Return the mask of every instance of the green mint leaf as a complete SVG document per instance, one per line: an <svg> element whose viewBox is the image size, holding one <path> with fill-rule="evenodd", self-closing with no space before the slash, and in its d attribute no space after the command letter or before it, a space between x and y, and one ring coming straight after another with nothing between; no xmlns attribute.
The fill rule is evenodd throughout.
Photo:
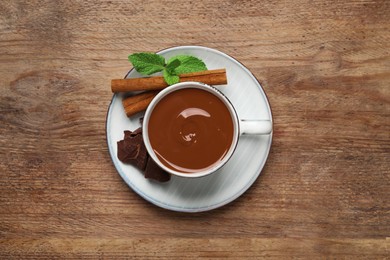
<svg viewBox="0 0 390 260"><path fill-rule="evenodd" d="M136 53L128 56L129 61L131 62L136 71L144 75L150 75L154 73L159 72L163 70L165 65L165 58L160 55L154 53L150 53L145 52L141 53Z"/></svg>
<svg viewBox="0 0 390 260"><path fill-rule="evenodd" d="M181 61L178 59L172 59L174 60L170 60L167 64L166 66L166 70L170 73L168 74L175 75L176 75L175 70L175 69L181 65Z"/></svg>
<svg viewBox="0 0 390 260"><path fill-rule="evenodd" d="M142 52L140 53L136 53L128 56L129 61L131 62L136 71L144 75L150 75L154 73L162 71L164 79L168 85L172 85L180 81L179 74L195 72L207 70L205 63L200 59L193 56L187 55L178 55L171 58L165 64L165 58L162 56L154 53Z"/></svg>
<svg viewBox="0 0 390 260"><path fill-rule="evenodd" d="M175 69L175 73L179 75L180 74L195 72L197 72L207 70L207 68L204 62L200 59L193 56L187 55L179 55L172 57L168 62L168 64L174 60L176 59L180 61L182 63L177 67Z"/></svg>
<svg viewBox="0 0 390 260"><path fill-rule="evenodd" d="M168 85L172 85L178 83L179 81L179 76L177 75L170 74L168 70L165 69L163 72L163 76L165 81Z"/></svg>

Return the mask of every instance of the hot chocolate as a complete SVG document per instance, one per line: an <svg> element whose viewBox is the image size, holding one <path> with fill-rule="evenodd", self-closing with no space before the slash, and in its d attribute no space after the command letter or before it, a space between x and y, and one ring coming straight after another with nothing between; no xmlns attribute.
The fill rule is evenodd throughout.
<svg viewBox="0 0 390 260"><path fill-rule="evenodd" d="M232 116L225 104L215 95L205 90L194 88L187 88L175 91L168 94L159 101L150 116L148 127L148 133L151 146L159 160L167 167L174 170L185 173L197 172L209 169L218 164L224 157L229 150L233 142L234 128Z"/></svg>

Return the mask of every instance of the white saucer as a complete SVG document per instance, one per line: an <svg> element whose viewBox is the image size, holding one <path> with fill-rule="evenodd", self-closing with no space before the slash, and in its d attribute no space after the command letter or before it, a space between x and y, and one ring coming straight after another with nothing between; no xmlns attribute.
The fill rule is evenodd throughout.
<svg viewBox="0 0 390 260"><path fill-rule="evenodd" d="M267 159L272 141L272 134L257 136L251 135L241 136L235 153L226 165L212 175L200 178L188 179L173 176L168 183L159 183L145 179L141 171L130 165L123 164L117 157L117 141L123 139L123 130L134 130L140 127L139 119L143 114L128 118L125 114L122 104L123 94L115 94L108 109L106 129L108 148L113 162L119 174L134 191L151 203L166 209L183 212L197 212L206 211L223 206L239 197L252 185L259 175ZM263 89L251 72L235 59L217 50L198 46L183 46L166 49L158 53L168 58L180 54L192 55L198 57L204 61L209 69L227 68L228 85L222 86L216 86L231 100L237 111L240 119L265 119L272 120L271 110L266 96ZM131 70L126 77L131 78L140 76L135 70Z"/></svg>

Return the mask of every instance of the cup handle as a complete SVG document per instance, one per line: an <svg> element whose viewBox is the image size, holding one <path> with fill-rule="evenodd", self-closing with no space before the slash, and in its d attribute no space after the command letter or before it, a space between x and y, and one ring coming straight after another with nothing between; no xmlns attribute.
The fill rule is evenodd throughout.
<svg viewBox="0 0 390 260"><path fill-rule="evenodd" d="M272 122L269 120L240 120L240 135L263 135L270 134L272 131Z"/></svg>

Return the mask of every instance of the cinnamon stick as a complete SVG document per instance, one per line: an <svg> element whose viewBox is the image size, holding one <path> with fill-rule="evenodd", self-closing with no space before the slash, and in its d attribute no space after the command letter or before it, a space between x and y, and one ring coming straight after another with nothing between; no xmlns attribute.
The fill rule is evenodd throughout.
<svg viewBox="0 0 390 260"><path fill-rule="evenodd" d="M154 77L140 78L118 79L113 79L111 82L111 86L112 92L142 91L145 90L157 90L162 89L168 86L163 77L161 76ZM220 85L227 84L226 69L218 69L216 70L209 70L179 75L180 79L180 82L186 82L191 81L200 82L211 85Z"/></svg>
<svg viewBox="0 0 390 260"><path fill-rule="evenodd" d="M146 109L154 97L157 95L158 91L148 91L143 93L131 96L127 98L123 99L122 103L124 107L125 112L128 117L140 112L146 110Z"/></svg>
<svg viewBox="0 0 390 260"><path fill-rule="evenodd" d="M147 98L156 96L159 91L146 91L148 92L144 92L127 97L122 100L123 106L126 107L133 104L138 102Z"/></svg>

